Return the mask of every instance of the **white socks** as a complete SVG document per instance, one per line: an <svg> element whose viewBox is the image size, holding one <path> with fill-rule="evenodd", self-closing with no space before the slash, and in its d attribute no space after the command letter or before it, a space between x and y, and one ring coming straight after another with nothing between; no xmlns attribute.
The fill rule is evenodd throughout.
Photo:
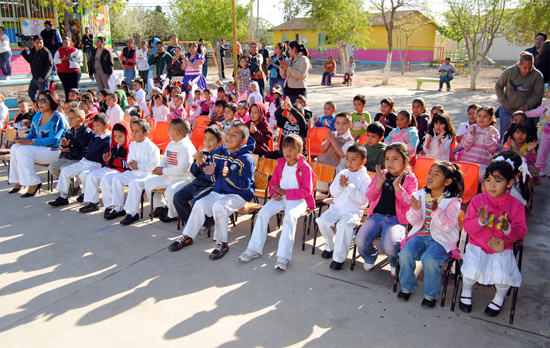
<svg viewBox="0 0 550 348"><path fill-rule="evenodd" d="M464 277L463 278L463 286L460 301L461 302L466 305L471 305L472 303L471 297L472 295L472 289L476 282L475 280Z"/></svg>
<svg viewBox="0 0 550 348"><path fill-rule="evenodd" d="M508 291L509 287L508 285L496 284L495 283L496 291L495 296L492 301L489 305L488 307L494 310L500 310L500 308L504 302L506 295Z"/></svg>

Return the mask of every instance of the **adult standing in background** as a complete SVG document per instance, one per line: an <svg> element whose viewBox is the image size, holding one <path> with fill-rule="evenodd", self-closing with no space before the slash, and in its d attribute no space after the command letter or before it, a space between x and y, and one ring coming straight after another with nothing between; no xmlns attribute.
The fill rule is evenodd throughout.
<svg viewBox="0 0 550 348"><path fill-rule="evenodd" d="M134 39L128 39L127 43L127 47L123 48L121 56L121 60L123 65L125 82L130 86L132 86L132 81L136 75L136 62L137 52L135 48Z"/></svg>
<svg viewBox="0 0 550 348"><path fill-rule="evenodd" d="M261 48L259 51L263 58L263 62L261 67L265 77L266 77L267 80L269 80L269 76L267 70L267 60L269 57L269 52L266 48L265 42L261 44Z"/></svg>
<svg viewBox="0 0 550 348"><path fill-rule="evenodd" d="M442 91L443 83L445 83L447 87L447 91L450 91L451 87L450 82L454 77L456 70L455 66L451 63L451 59L449 58L445 58L445 62L444 63L440 65L439 69L440 77L439 87L438 91Z"/></svg>
<svg viewBox="0 0 550 348"><path fill-rule="evenodd" d="M171 77L170 72L168 68L168 64L172 61L172 57L170 53L166 52L164 45L162 41L156 41L156 52L149 56L148 63L153 66L153 79L157 78L164 74L169 78Z"/></svg>
<svg viewBox="0 0 550 348"><path fill-rule="evenodd" d="M222 79L225 79L225 74L224 70L225 66L224 62L225 52L227 49L225 47L225 42L223 38L220 41L219 47L220 63L221 63L220 66L221 71Z"/></svg>
<svg viewBox="0 0 550 348"><path fill-rule="evenodd" d="M535 36L534 45L535 46L526 49L525 51L531 53L535 59L539 53L539 51L542 45L547 39L547 35L543 33L539 33Z"/></svg>
<svg viewBox="0 0 550 348"><path fill-rule="evenodd" d="M104 46L106 39L102 36L96 38L96 48L92 49L91 58L88 64L89 72L91 79L95 78L97 85L100 91L103 89L109 89L109 85L108 82L110 77L113 72L114 61L111 52L107 49Z"/></svg>
<svg viewBox="0 0 550 348"><path fill-rule="evenodd" d="M30 64L32 77L28 89L28 94L32 101L36 102L36 95L38 91L42 91L48 89L51 77L51 72L53 68L53 59L49 50L44 47L42 38L38 36L33 37L33 47L29 52L27 47L23 47L23 51L21 53L22 57Z"/></svg>
<svg viewBox="0 0 550 348"><path fill-rule="evenodd" d="M4 28L0 26L0 68L4 76L4 80L10 80L11 72L11 64L12 52L10 46L9 38L4 32Z"/></svg>
<svg viewBox="0 0 550 348"><path fill-rule="evenodd" d="M183 46L179 44L179 37L175 34L171 36L171 43L166 49L167 52L172 56L174 56L176 47L180 47L183 51Z"/></svg>
<svg viewBox="0 0 550 348"><path fill-rule="evenodd" d="M202 73L202 66L204 63L204 59L202 53L196 43L188 43L188 52L183 58L184 67L185 71L185 75L183 81L183 87L188 95L191 91L190 85L193 80L198 78L197 82L197 86L204 91L207 87L206 82Z"/></svg>
<svg viewBox="0 0 550 348"><path fill-rule="evenodd" d="M267 68L269 72L269 79L270 91L273 91L273 84L279 84L281 87L284 86L285 79L281 77L279 61L287 58L284 51L284 44L280 42L274 46L274 53L272 57L267 59L268 64Z"/></svg>
<svg viewBox="0 0 550 348"><path fill-rule="evenodd" d="M538 70L534 69L533 62L533 55L527 52L523 52L520 57L518 63L506 69L499 78L495 86L497 98L500 103L499 111L500 127L500 133L503 134L508 130L512 116L515 111L527 111L533 109L541 102L544 91L544 86L542 74ZM540 118L528 118L529 125L536 125Z"/></svg>
<svg viewBox="0 0 550 348"><path fill-rule="evenodd" d="M202 53L203 54L204 62L202 69L202 74L205 78L207 77L208 69L208 59L207 54L208 54L206 45L204 43L204 39L201 38L199 41L200 50Z"/></svg>
<svg viewBox="0 0 550 348"><path fill-rule="evenodd" d="M136 59L139 76L140 76L144 83L144 88L147 89L148 80L148 76L150 67L148 61L148 51L147 42L143 39L140 44L140 48L136 54Z"/></svg>
<svg viewBox="0 0 550 348"><path fill-rule="evenodd" d="M251 71L252 75L252 81L257 82L259 87L262 98L265 96L264 91L265 85L264 78L264 74L261 67L263 63L263 57L258 51L258 43L254 42L250 44L250 49L248 55L250 59L250 63L249 67Z"/></svg>
<svg viewBox="0 0 550 348"><path fill-rule="evenodd" d="M85 29L85 33L82 38L82 50L86 56L88 62L89 60L90 62L91 52L94 48L93 34L92 34L90 29L91 28L87 27Z"/></svg>
<svg viewBox="0 0 550 348"><path fill-rule="evenodd" d="M289 43L287 52L290 58L288 61L280 61L280 72L282 77L286 79L284 85L284 95L290 97L292 103L294 103L296 99L299 95L303 95L307 97L307 79L310 66L307 49L298 41L293 41Z"/></svg>
<svg viewBox="0 0 550 348"><path fill-rule="evenodd" d="M66 37L63 40L63 45L55 54L53 60L57 67L58 74L63 86L66 100L69 100L69 91L74 88L78 89L81 76L81 70L80 68L82 64L83 56L82 52L77 48L73 47L70 38Z"/></svg>
<svg viewBox="0 0 550 348"><path fill-rule="evenodd" d="M550 82L550 40L548 40L543 43L535 60L535 68L541 72L543 76L543 79L545 84Z"/></svg>
<svg viewBox="0 0 550 348"><path fill-rule="evenodd" d="M44 22L45 29L41 31L40 35L42 38L44 47L48 49L53 57L58 49L62 46L62 40L60 35L58 31L52 28L51 22L49 20Z"/></svg>

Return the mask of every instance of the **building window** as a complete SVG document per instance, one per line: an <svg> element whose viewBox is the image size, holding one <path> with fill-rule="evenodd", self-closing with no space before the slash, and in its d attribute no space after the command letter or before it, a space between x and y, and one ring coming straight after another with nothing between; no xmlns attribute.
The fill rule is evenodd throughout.
<svg viewBox="0 0 550 348"><path fill-rule="evenodd" d="M283 42L288 41L288 34L284 34L283 32L282 36L282 40Z"/></svg>

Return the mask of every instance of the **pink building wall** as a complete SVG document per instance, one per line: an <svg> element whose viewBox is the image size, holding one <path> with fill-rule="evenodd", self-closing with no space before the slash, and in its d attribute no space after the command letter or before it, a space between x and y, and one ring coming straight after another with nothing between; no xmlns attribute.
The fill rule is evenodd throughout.
<svg viewBox="0 0 550 348"><path fill-rule="evenodd" d="M376 63L385 64L387 55L387 49L360 49L355 51L354 56L356 62L367 63ZM434 50L412 50L411 60L413 63L428 62L432 62L434 58ZM339 53L338 49L327 49L324 53L320 53L315 49L308 49L309 54L311 59L316 60L327 60L328 56L332 55L335 60L339 60ZM393 63L400 63L400 57L399 52L401 51L406 59L407 50L393 50L392 59Z"/></svg>
<svg viewBox="0 0 550 348"><path fill-rule="evenodd" d="M11 69L12 67L12 76L18 76L30 75L31 71L30 66L21 55L21 49L13 49L12 47ZM4 76L3 75L0 69L0 76Z"/></svg>

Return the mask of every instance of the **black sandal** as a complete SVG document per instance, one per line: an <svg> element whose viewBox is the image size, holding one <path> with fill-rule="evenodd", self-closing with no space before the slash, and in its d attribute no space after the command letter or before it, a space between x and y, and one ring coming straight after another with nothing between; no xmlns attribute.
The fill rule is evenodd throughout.
<svg viewBox="0 0 550 348"><path fill-rule="evenodd" d="M498 307L498 310L493 309L489 307L489 304L486 308L484 312L487 316L491 317L495 317L500 313L501 308L503 307L498 305L493 302L491 302L490 305L492 304L494 306Z"/></svg>
<svg viewBox="0 0 550 348"><path fill-rule="evenodd" d="M470 313L472 309L472 303L468 305L466 304L461 301L463 299L469 299L471 302L472 298L470 297L462 297L461 295L459 302L459 307L461 310L462 311L466 313Z"/></svg>

